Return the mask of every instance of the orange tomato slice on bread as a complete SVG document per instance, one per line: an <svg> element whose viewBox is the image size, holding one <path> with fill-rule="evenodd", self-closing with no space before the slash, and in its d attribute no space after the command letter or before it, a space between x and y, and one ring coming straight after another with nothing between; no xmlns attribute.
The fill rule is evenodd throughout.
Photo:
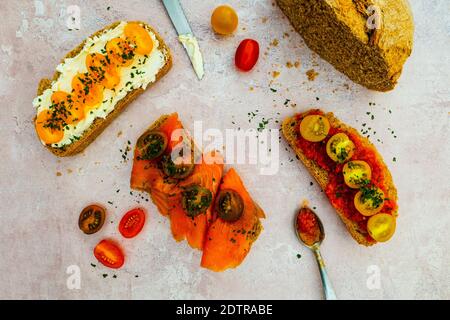
<svg viewBox="0 0 450 320"><path fill-rule="evenodd" d="M114 64L111 64L109 58L101 54L96 53L86 55L86 66L89 74L92 79L96 82L103 85L106 88L111 89L117 86L120 82L120 77L117 68Z"/></svg>
<svg viewBox="0 0 450 320"><path fill-rule="evenodd" d="M150 54L153 48L153 42L151 37L144 27L136 23L128 23L124 29L124 33L127 38L135 44L136 48L136 53L143 55Z"/></svg>
<svg viewBox="0 0 450 320"><path fill-rule="evenodd" d="M58 111L60 119L64 120L65 124L72 124L82 120L85 118L84 109L82 105L70 94L66 92L62 91L55 91L51 96L52 106Z"/></svg>
<svg viewBox="0 0 450 320"><path fill-rule="evenodd" d="M72 79L72 83L73 93L76 100L77 100L86 107L86 111L88 111L102 102L103 98L103 86L97 83L90 77L88 73L79 73Z"/></svg>
<svg viewBox="0 0 450 320"><path fill-rule="evenodd" d="M108 57L112 63L118 66L128 66L132 64L135 54L135 50L133 47L131 42L120 38L114 38L107 42L106 46L106 50Z"/></svg>
<svg viewBox="0 0 450 320"><path fill-rule="evenodd" d="M40 138L44 143L49 144L57 143L63 139L64 133L62 128L62 124L59 122L53 123L52 121L48 121L52 118L52 112L49 110L42 110L38 115L35 121L35 126L37 133Z"/></svg>

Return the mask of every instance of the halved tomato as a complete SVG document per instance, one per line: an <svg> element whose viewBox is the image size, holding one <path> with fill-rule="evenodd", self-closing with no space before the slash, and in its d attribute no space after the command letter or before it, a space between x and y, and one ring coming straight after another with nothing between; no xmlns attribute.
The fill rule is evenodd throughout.
<svg viewBox="0 0 450 320"><path fill-rule="evenodd" d="M107 267L111 268L116 269L120 268L125 262L125 258L123 253L121 249L116 243L111 240L104 240L100 241L94 249L94 255L98 261Z"/></svg>
<svg viewBox="0 0 450 320"><path fill-rule="evenodd" d="M350 161L345 164L342 171L343 173L345 184L352 188L359 188L367 184L371 179L371 170L370 166L367 162L359 160L353 160L355 161Z"/></svg>
<svg viewBox="0 0 450 320"><path fill-rule="evenodd" d="M38 115L35 121L35 126L37 133L41 140L48 144L58 143L62 140L64 136L64 132L62 126L61 121L56 121L52 118L52 114L50 110L42 110Z"/></svg>
<svg viewBox="0 0 450 320"><path fill-rule="evenodd" d="M327 136L329 132L330 128L330 124L328 120L325 116L319 115L309 115L304 117L300 124L300 133L303 138L308 141L313 142L318 142L324 140Z"/></svg>
<svg viewBox="0 0 450 320"><path fill-rule="evenodd" d="M52 107L53 109L58 111L60 118L68 125L75 123L84 119L85 117L84 111L84 107L77 101L75 99L72 95L63 91L56 91L51 95Z"/></svg>
<svg viewBox="0 0 450 320"><path fill-rule="evenodd" d="M371 216L381 211L385 200L384 192L380 189L374 186L363 186L358 193L357 192L354 198L354 203L355 207L362 215L367 216Z"/></svg>
<svg viewBox="0 0 450 320"><path fill-rule="evenodd" d="M86 66L91 77L94 81L105 86L106 88L111 89L118 85L120 82L120 77L118 72L117 67L110 63L108 57L98 53L94 53L92 54L88 54L86 58Z"/></svg>
<svg viewBox="0 0 450 320"><path fill-rule="evenodd" d="M152 39L150 35L146 29L140 25L136 23L128 23L124 29L125 36L135 44L136 48L136 53L144 55L150 54L153 48L153 43Z"/></svg>
<svg viewBox="0 0 450 320"><path fill-rule="evenodd" d="M111 62L119 66L128 66L132 64L135 53L134 49L132 46L131 42L120 38L114 38L107 42L106 47L107 54Z"/></svg>
<svg viewBox="0 0 450 320"><path fill-rule="evenodd" d="M97 83L90 77L89 73L78 73L72 80L73 95L74 95L76 100L77 100L86 107L85 112L87 112L102 102L103 98L103 86Z"/></svg>
<svg viewBox="0 0 450 320"><path fill-rule="evenodd" d="M395 232L396 226L396 218L392 215L384 213L379 213L369 218L368 222L367 227L369 233L372 238L379 242L385 242L389 240Z"/></svg>
<svg viewBox="0 0 450 320"><path fill-rule="evenodd" d="M95 233L100 230L104 223L106 214L106 209L98 205L93 204L88 206L82 210L80 214L78 223L81 230L86 234L91 234Z"/></svg>
<svg viewBox="0 0 450 320"><path fill-rule="evenodd" d="M345 133L337 133L330 138L327 143L326 147L326 151L329 157L334 161L339 163L343 163L348 160L353 156L355 149L355 145Z"/></svg>
<svg viewBox="0 0 450 320"><path fill-rule="evenodd" d="M128 238L132 238L136 236L142 229L144 225L145 221L145 213L143 209L139 208L135 208L126 213L122 218L119 224L119 231L123 237Z"/></svg>

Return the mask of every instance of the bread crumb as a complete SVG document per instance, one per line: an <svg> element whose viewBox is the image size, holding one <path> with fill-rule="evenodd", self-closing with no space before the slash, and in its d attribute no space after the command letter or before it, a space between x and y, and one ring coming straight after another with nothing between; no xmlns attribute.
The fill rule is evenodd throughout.
<svg viewBox="0 0 450 320"><path fill-rule="evenodd" d="M266 23L268 19L267 17L263 17L262 19L262 23Z"/></svg>
<svg viewBox="0 0 450 320"><path fill-rule="evenodd" d="M269 44L272 46L277 47L279 43L278 39L274 38L276 39L272 39L274 40Z"/></svg>
<svg viewBox="0 0 450 320"><path fill-rule="evenodd" d="M57 177L62 176L62 173L58 171L57 173L56 171L56 176L59 176Z"/></svg>
<svg viewBox="0 0 450 320"><path fill-rule="evenodd" d="M294 66L295 68L299 68L300 64L300 63L301 62L298 61L294 62Z"/></svg>
<svg viewBox="0 0 450 320"><path fill-rule="evenodd" d="M67 168L67 171L69 174L73 172L73 170L69 168L68 170Z"/></svg>
<svg viewBox="0 0 450 320"><path fill-rule="evenodd" d="M280 74L280 72L278 71L272 71L272 76L274 79L278 77Z"/></svg>
<svg viewBox="0 0 450 320"><path fill-rule="evenodd" d="M290 36L289 33L285 32L283 34L283 38L288 38Z"/></svg>
<svg viewBox="0 0 450 320"><path fill-rule="evenodd" d="M250 88L249 86L249 91L253 91L254 89L255 88L251 86Z"/></svg>
<svg viewBox="0 0 450 320"><path fill-rule="evenodd" d="M288 68L292 68L294 66L292 62L291 61L287 61L286 63L286 67Z"/></svg>
<svg viewBox="0 0 450 320"><path fill-rule="evenodd" d="M307 75L309 81L314 81L318 75L318 73L313 69L311 69L306 72L306 76Z"/></svg>
<svg viewBox="0 0 450 320"><path fill-rule="evenodd" d="M122 131L120 131L117 133L117 137L120 137L122 135Z"/></svg>

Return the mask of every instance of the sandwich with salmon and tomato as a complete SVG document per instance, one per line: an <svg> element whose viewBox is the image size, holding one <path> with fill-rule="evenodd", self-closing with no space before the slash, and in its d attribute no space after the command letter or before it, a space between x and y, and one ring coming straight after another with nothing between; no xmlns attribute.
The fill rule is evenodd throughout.
<svg viewBox="0 0 450 320"><path fill-rule="evenodd" d="M230 268L234 268L241 264L250 250L252 244L258 237L262 229L259 219L265 217L263 210L252 199L235 170L231 169L223 176L224 168L222 155L217 151L201 154L190 136L184 129L176 113L168 115L163 115L142 134L137 141L134 152L133 166L131 176L131 188L148 192L160 213L170 219L172 235L176 241L186 240L191 247L203 251L201 266L214 271L223 271Z"/></svg>

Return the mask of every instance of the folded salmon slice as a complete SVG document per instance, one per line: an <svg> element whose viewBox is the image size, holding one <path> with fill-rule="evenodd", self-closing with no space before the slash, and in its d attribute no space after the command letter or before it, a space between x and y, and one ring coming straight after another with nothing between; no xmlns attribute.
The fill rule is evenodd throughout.
<svg viewBox="0 0 450 320"><path fill-rule="evenodd" d="M168 208L169 197L176 192L176 182L166 178L158 166L158 160L148 160L140 159L140 151L135 146L133 164L130 183L131 188L143 191L150 193L152 199L155 204L162 215L167 215L169 207ZM177 140L172 141L172 134L179 129L183 129L183 125L178 118L178 113L173 113L173 114L161 116L146 132L153 131L158 131L164 133L168 139L168 144L167 149L169 152L180 142Z"/></svg>
<svg viewBox="0 0 450 320"><path fill-rule="evenodd" d="M216 195L223 173L223 159L220 155L216 154L214 163L208 161L209 155L203 156L201 163L195 165L193 173L186 179L180 182L177 188L178 190L176 196L170 197L169 202L170 212L171 230L174 238L178 241L186 240L192 248L202 250L204 243L206 233L209 226L213 219L212 215L215 193ZM182 202L182 193L188 186L197 185L207 189L212 193L212 200L210 205L206 212L199 214L194 217L190 217L183 207Z"/></svg>
<svg viewBox="0 0 450 320"><path fill-rule="evenodd" d="M255 203L247 191L242 181L237 173L234 169L230 169L223 178L219 188L219 194L221 190L232 190L238 193L242 198L244 207L241 217L236 221L232 222L228 222L217 216L208 229L206 234L201 263L202 267L215 271L223 271L230 268L234 268L240 265L248 253L252 244L257 238L262 230L262 226L259 219L265 217L263 210Z"/></svg>

